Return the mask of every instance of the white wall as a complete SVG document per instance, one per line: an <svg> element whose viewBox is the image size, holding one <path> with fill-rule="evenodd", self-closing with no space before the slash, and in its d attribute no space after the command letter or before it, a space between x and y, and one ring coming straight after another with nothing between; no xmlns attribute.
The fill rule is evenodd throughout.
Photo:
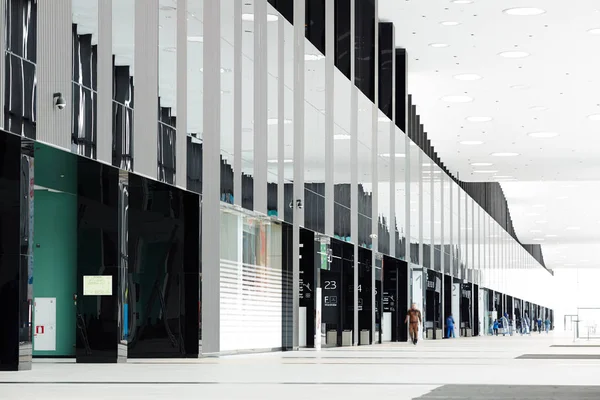
<svg viewBox="0 0 600 400"><path fill-rule="evenodd" d="M555 269L555 274L556 286L554 302L555 308L555 326L557 330L564 330L564 316L570 314L577 314L577 307L596 307L600 308L600 296L598 293L598 287L600 280L600 269L568 269Z"/></svg>

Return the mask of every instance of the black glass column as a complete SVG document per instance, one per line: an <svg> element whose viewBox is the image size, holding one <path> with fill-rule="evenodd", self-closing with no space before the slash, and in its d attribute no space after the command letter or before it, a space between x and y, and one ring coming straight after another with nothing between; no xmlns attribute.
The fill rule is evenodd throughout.
<svg viewBox="0 0 600 400"><path fill-rule="evenodd" d="M344 258L344 243L335 239L331 239L330 243L331 259L329 270L321 270L320 273L322 293L322 322L325 326L325 345L329 347L341 345L342 329L342 298Z"/></svg>
<svg viewBox="0 0 600 400"><path fill-rule="evenodd" d="M282 225L282 349L285 351L293 350L293 262L293 226L284 222Z"/></svg>
<svg viewBox="0 0 600 400"><path fill-rule="evenodd" d="M448 275L443 274L444 283L443 292L444 304L443 317L442 315L443 321L443 325L444 337L447 337L447 326L446 321L448 317L452 314L452 294L453 288L452 277Z"/></svg>
<svg viewBox="0 0 600 400"><path fill-rule="evenodd" d="M355 86L369 99L374 103L375 49L375 23L376 19L375 12L375 0L361 0L355 2Z"/></svg>
<svg viewBox="0 0 600 400"><path fill-rule="evenodd" d="M382 316L383 308L382 310L383 298L383 260L381 254L377 254L375 261L375 305L375 336L373 340L374 343L382 343Z"/></svg>
<svg viewBox="0 0 600 400"><path fill-rule="evenodd" d="M473 335L473 310L472 306L473 292L472 294L473 285L470 283L464 283L461 285L460 308L460 312L461 336L467 337Z"/></svg>
<svg viewBox="0 0 600 400"><path fill-rule="evenodd" d="M388 118L392 119L392 101L393 89L392 85L394 72L393 67L393 59L395 55L395 51L393 46L394 42L394 24L390 22L381 22L378 24L379 28L379 80L378 84L379 90L379 108Z"/></svg>
<svg viewBox="0 0 600 400"><path fill-rule="evenodd" d="M406 132L407 124L407 107L408 95L407 90L408 58L406 50L399 48L395 50L396 63L395 61L396 87L395 99L396 115L396 124L402 131ZM420 122L417 117L415 128L419 126Z"/></svg>
<svg viewBox="0 0 600 400"><path fill-rule="evenodd" d="M351 66L351 0L335 0L335 66L350 80ZM288 0L279 0L282 1L286 1L289 3L293 3Z"/></svg>
<svg viewBox="0 0 600 400"><path fill-rule="evenodd" d="M76 360L80 363L113 363L119 360L119 347L122 347L121 358L126 360L127 354L125 348L121 346L122 331L123 293L126 282L124 274L120 273L119 216L119 170L83 157L77 157L77 200L78 204L77 233L77 278L76 321L77 325L76 342ZM87 295L85 286L86 278L95 276L111 277L111 290L98 295Z"/></svg>
<svg viewBox="0 0 600 400"><path fill-rule="evenodd" d="M0 131L0 302L1 306L0 343L0 370L11 371L31 369L32 352L31 327L29 316L31 312L31 304L28 300L28 251L21 246L21 137ZM27 217L23 222L27 222Z"/></svg>
<svg viewBox="0 0 600 400"><path fill-rule="evenodd" d="M472 297L473 301L473 336L479 336L480 329L480 325L482 321L479 320L479 286L477 285L473 285L473 293Z"/></svg>
<svg viewBox="0 0 600 400"><path fill-rule="evenodd" d="M315 258L316 254L315 243L315 233L306 229L300 229L300 251L299 290L299 307L306 310L305 324L306 328L306 347L314 348L315 323L315 316L316 306L315 301L316 289L316 273Z"/></svg>
<svg viewBox="0 0 600 400"><path fill-rule="evenodd" d="M129 278L129 324L128 357L133 358L168 358L197 357L199 353L199 290L200 224L199 197L195 194L183 191L172 186L129 173L129 236L128 240Z"/></svg>
<svg viewBox="0 0 600 400"><path fill-rule="evenodd" d="M358 297L359 322L360 344L363 345L371 344L373 340L372 312L373 308L372 294L373 292L373 282L372 275L373 271L372 262L372 251L361 247L359 250L359 258L358 263L359 271L359 285L357 289ZM368 339L366 338L366 334L368 334Z"/></svg>
<svg viewBox="0 0 600 400"><path fill-rule="evenodd" d="M425 297L425 328L426 338L433 339L442 339L443 337L442 315L441 302L441 274L438 272L430 270L426 270L427 282Z"/></svg>

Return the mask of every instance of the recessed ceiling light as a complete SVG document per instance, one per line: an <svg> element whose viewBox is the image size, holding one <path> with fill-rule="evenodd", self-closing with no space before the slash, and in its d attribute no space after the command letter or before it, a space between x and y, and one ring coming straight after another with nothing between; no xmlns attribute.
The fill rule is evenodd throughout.
<svg viewBox="0 0 600 400"><path fill-rule="evenodd" d="M536 224L545 224L549 221L541 220L539 221L535 221Z"/></svg>
<svg viewBox="0 0 600 400"><path fill-rule="evenodd" d="M558 237L558 235L552 234L546 234L548 235L544 235L548 238L554 238Z"/></svg>
<svg viewBox="0 0 600 400"><path fill-rule="evenodd" d="M499 171L489 170L477 170L473 171L473 173L496 173Z"/></svg>
<svg viewBox="0 0 600 400"><path fill-rule="evenodd" d="M466 119L467 121L476 123L489 122L493 120L493 118L492 117L482 116L476 117L478 116L475 116L471 117L467 117Z"/></svg>
<svg viewBox="0 0 600 400"><path fill-rule="evenodd" d="M446 102L455 103L465 103L472 102L473 98L468 96L460 95L449 95L451 96L446 96L442 97L442 100Z"/></svg>
<svg viewBox="0 0 600 400"><path fill-rule="evenodd" d="M580 230L580 227L576 227L574 226L572 227L568 227L565 229L572 231Z"/></svg>
<svg viewBox="0 0 600 400"><path fill-rule="evenodd" d="M530 230L530 233L542 233L542 230Z"/></svg>
<svg viewBox="0 0 600 400"><path fill-rule="evenodd" d="M348 140L352 137L350 135L346 134L335 134L334 136L334 140Z"/></svg>
<svg viewBox="0 0 600 400"><path fill-rule="evenodd" d="M589 115L588 118L589 119L593 121L600 121L600 114L592 114L594 115Z"/></svg>
<svg viewBox="0 0 600 400"><path fill-rule="evenodd" d="M246 13L244 14L242 14L242 20L244 21L253 22L254 20L254 14ZM267 14L267 22L274 22L278 20L278 16L274 14Z"/></svg>
<svg viewBox="0 0 600 400"><path fill-rule="evenodd" d="M525 90L530 88L530 86L522 84L517 84L519 85L514 85L510 86L511 89L516 90Z"/></svg>
<svg viewBox="0 0 600 400"><path fill-rule="evenodd" d="M277 125L279 121L278 120L277 118L270 118L267 120L267 124L270 125ZM292 120L290 119L284 119L284 124L291 124L292 122Z"/></svg>
<svg viewBox="0 0 600 400"><path fill-rule="evenodd" d="M541 204L537 204L532 206L534 208L542 208L546 207L545 205Z"/></svg>
<svg viewBox="0 0 600 400"><path fill-rule="evenodd" d="M383 153L378 155L381 157L387 157L387 158L391 157L391 154L389 153ZM404 158L405 156L405 154L403 153L396 153L395 156L397 158Z"/></svg>
<svg viewBox="0 0 600 400"><path fill-rule="evenodd" d="M473 0L453 0L452 2L455 4L469 4L473 3Z"/></svg>
<svg viewBox="0 0 600 400"><path fill-rule="evenodd" d="M511 176L510 176L494 176L493 178L497 180L511 180L515 178Z"/></svg>
<svg viewBox="0 0 600 400"><path fill-rule="evenodd" d="M440 24L444 26L455 26L460 25L460 22L452 21L444 21L440 23Z"/></svg>
<svg viewBox="0 0 600 400"><path fill-rule="evenodd" d="M315 61L324 60L325 58L325 56L321 54L305 54L305 58L304 56L305 61Z"/></svg>
<svg viewBox="0 0 600 400"><path fill-rule="evenodd" d="M513 8L504 10L504 14L505 13L509 15L522 16L532 16L544 14L546 11L542 9L538 8L523 7L521 8Z"/></svg>
<svg viewBox="0 0 600 400"><path fill-rule="evenodd" d="M537 241L543 241L546 239L542 238L535 238L532 240Z"/></svg>
<svg viewBox="0 0 600 400"><path fill-rule="evenodd" d="M499 56L506 58L524 58L529 56L530 54L526 52L522 51L507 51L505 52L499 53Z"/></svg>
<svg viewBox="0 0 600 400"><path fill-rule="evenodd" d="M455 79L463 81L473 81L482 79L482 76L472 73L466 73L464 74L459 74L454 76Z"/></svg>
<svg viewBox="0 0 600 400"><path fill-rule="evenodd" d="M519 156L519 153L507 152L499 152L495 153L490 154L495 157L512 157Z"/></svg>
<svg viewBox="0 0 600 400"><path fill-rule="evenodd" d="M588 30L588 33L594 35L600 35L600 28L596 28Z"/></svg>
<svg viewBox="0 0 600 400"><path fill-rule="evenodd" d="M203 43L203 36L189 36L188 38L188 42L192 42Z"/></svg>
<svg viewBox="0 0 600 400"><path fill-rule="evenodd" d="M529 108L531 109L529 110L536 111L544 111L548 110L548 108L543 106L534 106Z"/></svg>
<svg viewBox="0 0 600 400"><path fill-rule="evenodd" d="M272 159L267 161L269 162L267 163L276 163L280 162L276 159ZM286 163L293 163L293 160L291 159L284 159L283 162Z"/></svg>
<svg viewBox="0 0 600 400"><path fill-rule="evenodd" d="M480 163L476 162L477 163L472 163L469 165L474 166L481 166L479 167L492 166L493 164L494 163L479 162Z"/></svg>
<svg viewBox="0 0 600 400"><path fill-rule="evenodd" d="M445 43L432 43L428 46L435 48L444 48L449 47L449 45Z"/></svg>
<svg viewBox="0 0 600 400"><path fill-rule="evenodd" d="M484 143L483 141L461 141L460 144L467 145L480 145Z"/></svg>
<svg viewBox="0 0 600 400"><path fill-rule="evenodd" d="M568 196L561 196L556 198L558 199L556 200L565 200L569 198Z"/></svg>
<svg viewBox="0 0 600 400"><path fill-rule="evenodd" d="M232 71L231 69L224 68L220 68L220 72L223 73L233 72ZM204 71L204 69L202 68L200 68L200 72L203 73Z"/></svg>
<svg viewBox="0 0 600 400"><path fill-rule="evenodd" d="M527 213L524 215L529 216L540 216L540 214L536 213Z"/></svg>
<svg viewBox="0 0 600 400"><path fill-rule="evenodd" d="M532 132L527 135L534 138L552 138L558 136L559 134L555 132Z"/></svg>

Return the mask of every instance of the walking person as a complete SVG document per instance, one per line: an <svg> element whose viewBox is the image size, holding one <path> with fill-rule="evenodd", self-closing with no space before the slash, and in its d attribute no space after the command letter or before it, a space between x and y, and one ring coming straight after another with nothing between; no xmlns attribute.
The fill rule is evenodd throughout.
<svg viewBox="0 0 600 400"><path fill-rule="evenodd" d="M495 319L493 323L493 331L495 336L499 336L498 335L499 324L497 319Z"/></svg>
<svg viewBox="0 0 600 400"><path fill-rule="evenodd" d="M450 314L447 319L446 322L447 329L447 333L446 337L449 338L455 338L454 326L455 322L453 318L452 314Z"/></svg>
<svg viewBox="0 0 600 400"><path fill-rule="evenodd" d="M545 323L545 330L548 335L551 326L551 322L549 318L546 318Z"/></svg>
<svg viewBox="0 0 600 400"><path fill-rule="evenodd" d="M542 332L542 321L541 317L538 317L537 321L538 333L541 334Z"/></svg>
<svg viewBox="0 0 600 400"><path fill-rule="evenodd" d="M422 322L421 313L418 309L416 303L412 303L411 307L408 311L405 319L405 323L409 322L409 334L413 344L416 345L418 341L419 330L419 326Z"/></svg>

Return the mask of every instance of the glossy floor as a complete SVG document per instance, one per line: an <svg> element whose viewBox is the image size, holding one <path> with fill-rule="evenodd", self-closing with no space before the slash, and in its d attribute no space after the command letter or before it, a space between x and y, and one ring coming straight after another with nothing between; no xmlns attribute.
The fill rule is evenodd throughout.
<svg viewBox="0 0 600 400"><path fill-rule="evenodd" d="M600 342L575 341L563 335L534 335L525 337L489 337L421 342L416 346L405 344L390 344L355 348L232 356L197 360L130 360L127 364L111 365L84 365L65 362L36 361L31 372L0 373L0 396L1 400L24 399L163 399L286 399L401 399L422 398L426 399L561 398L600 398L600 360Z"/></svg>

